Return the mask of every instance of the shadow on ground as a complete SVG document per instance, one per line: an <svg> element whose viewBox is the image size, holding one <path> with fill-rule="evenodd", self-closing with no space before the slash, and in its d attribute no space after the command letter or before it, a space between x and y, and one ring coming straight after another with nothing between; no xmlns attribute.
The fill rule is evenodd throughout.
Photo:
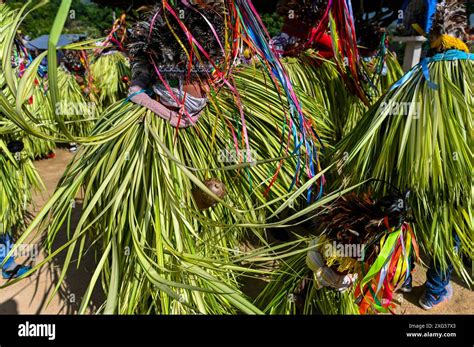
<svg viewBox="0 0 474 347"><path fill-rule="evenodd" d="M77 313L82 303L82 298L86 292L96 266L94 251L94 247L90 244L89 240L87 240L84 247L85 252L80 260L80 266L78 267L79 242L78 242L71 262L68 267L65 275L58 292L65 304L65 314L73 314ZM51 265L52 269L50 273L51 277L50 281L52 286L57 285L60 281L65 262L67 255L67 248L53 258ZM87 305L86 312L93 313L100 307L105 299L100 284L99 280ZM64 223L54 240L52 249L55 250L64 245L69 241L67 227L67 223ZM72 234L80 218L82 210L82 203L76 202L71 215L71 229L69 232ZM37 309L40 314L42 305ZM43 241L46 241L46 234L45 237Z"/></svg>
<svg viewBox="0 0 474 347"><path fill-rule="evenodd" d="M0 304L0 314L18 314L18 306L16 301L12 299L10 299L5 302Z"/></svg>
<svg viewBox="0 0 474 347"><path fill-rule="evenodd" d="M67 254L67 249L62 251L27 278L1 289L0 296L0 314L72 314L77 313L95 268L95 258L93 249L89 249L90 245L86 243L84 249L88 250L82 260L78 270L77 265L77 252L73 253L72 261L56 293L54 292L61 278L61 274ZM67 151L58 149L54 158L36 161L35 165L47 189L45 192L35 192L32 210L33 215L37 214L52 195L65 168L74 156ZM48 253L46 249L47 231L30 236L25 243L37 246L39 253L34 259L17 259L17 262L36 265L43 261ZM86 313L94 313L104 300L99 280L96 288L93 292L89 303L87 302ZM67 225L66 222L55 237L52 247L54 251L68 242ZM80 217L82 205L79 199L72 210L70 227L73 231ZM6 281L0 279L0 285L4 285Z"/></svg>

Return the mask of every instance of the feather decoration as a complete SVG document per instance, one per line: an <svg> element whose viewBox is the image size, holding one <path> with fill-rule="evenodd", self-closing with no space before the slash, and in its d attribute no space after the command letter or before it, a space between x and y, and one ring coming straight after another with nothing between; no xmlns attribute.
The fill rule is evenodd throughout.
<svg viewBox="0 0 474 347"><path fill-rule="evenodd" d="M467 32L468 24L466 12L466 8L463 2L456 0L448 0L437 4L432 26L430 33L430 47L438 52L443 52L452 49L457 49L469 53L469 50L467 46L464 42L468 38Z"/></svg>
<svg viewBox="0 0 474 347"><path fill-rule="evenodd" d="M252 160L244 109L241 104L239 94L230 76L236 61L244 44L249 48L270 76L272 84L279 90L282 98L286 98L290 112L289 118L283 120L283 133L288 128L294 144L294 152L290 154L297 156L299 160L290 191L297 184L303 170L310 179L320 171L319 158L314 141L322 142L313 127L312 122L307 118L278 55L269 45L270 37L251 1L232 1L228 0L211 5L199 6L193 5L186 1L174 1L164 0L158 3L144 21L138 23L130 40L129 49L135 78L154 74L170 93L179 105L184 105L186 95L181 100L173 93L169 83L170 79L177 79L183 83L206 80L215 91L224 86L233 92L235 101L239 108L242 140L245 144L248 160ZM322 194L324 178L319 183L318 199ZM279 169L270 180L268 191L279 173ZM185 108L181 107L182 116L188 117ZM311 188L308 192L308 202L313 197ZM281 136L283 141L287 136Z"/></svg>
<svg viewBox="0 0 474 347"><path fill-rule="evenodd" d="M407 218L408 206L406 202L407 194L403 199L399 194L387 196L377 201L373 200L369 194L356 195L352 194L343 197L327 208L325 212L319 219L321 229L324 229L324 234L327 238L327 243L335 242L339 245L363 245L363 252L362 259L352 263L352 267L343 269L338 265L343 263L348 264L343 257L339 257L338 262L331 258L326 258L326 262L338 270L358 274L354 294L361 314L383 312L389 312L393 307L393 293L403 284L410 273L412 258L418 258L418 250L415 237Z"/></svg>

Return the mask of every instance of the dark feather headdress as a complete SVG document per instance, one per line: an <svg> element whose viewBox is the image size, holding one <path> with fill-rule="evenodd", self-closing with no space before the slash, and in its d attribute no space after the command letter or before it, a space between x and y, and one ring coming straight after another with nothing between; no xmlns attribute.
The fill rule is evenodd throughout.
<svg viewBox="0 0 474 347"><path fill-rule="evenodd" d="M166 8L164 1L158 4L140 21L133 27L128 48L134 70L145 68L148 72L152 64L152 70L158 69L165 79L181 79L188 75L193 80L208 74L214 69L212 62L217 63L225 57L221 46L224 45L224 7L218 2L208 1L198 4L181 3L176 6ZM204 50L208 56L197 54L197 50L193 48L189 35L191 35Z"/></svg>
<svg viewBox="0 0 474 347"><path fill-rule="evenodd" d="M374 200L368 193L360 195L352 194L344 196L328 207L320 219L321 226L327 236L332 240L345 244L364 244L370 246L375 246L382 235L392 228L396 230L400 228L404 222L408 221L407 215L409 208L407 201L409 193L404 196L397 194L390 195L378 200ZM372 251L369 246L368 255Z"/></svg>

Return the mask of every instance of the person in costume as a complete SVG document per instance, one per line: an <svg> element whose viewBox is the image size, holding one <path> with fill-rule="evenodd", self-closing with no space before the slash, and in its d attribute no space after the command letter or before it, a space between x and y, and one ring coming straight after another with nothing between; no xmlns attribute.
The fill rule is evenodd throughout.
<svg viewBox="0 0 474 347"><path fill-rule="evenodd" d="M183 32L178 42L174 36L176 32L180 32L179 24L175 23L173 28L169 29L165 18L159 16L160 10L159 6L152 10L147 20L141 21L133 28L128 51L131 57L132 73L131 85L129 91L129 98L133 102L146 107L162 118L169 121L173 127L187 127L195 125L209 101L206 95L209 90L208 80L212 79L213 62L222 58L222 48L219 43L224 41L224 18L216 14L218 5L204 5L200 11L206 16L211 16L213 25L217 30L214 34L208 30L208 24L201 13L189 11L185 23L196 32L208 36L201 39L205 44L204 49L211 61L201 62L199 57L195 56L192 61L188 61L187 53L181 46L181 42L186 42L186 37ZM156 96L157 101L151 97L144 91L148 91Z"/></svg>
<svg viewBox="0 0 474 347"><path fill-rule="evenodd" d="M26 226L29 216L27 208L32 199L32 190L41 188L43 184L33 164L32 160L37 153L33 146L37 139L26 135L16 124L9 120L4 109L0 107L0 267L3 279L10 280L25 275L32 267L19 262L15 253L8 255L15 246L16 239ZM13 71L13 78L20 78L32 59L32 54L26 47L27 38L14 28L11 54L6 57L0 56L0 91L4 105L13 104L15 99L8 89L5 73L2 66L9 66L2 61L7 58L11 63L11 67ZM18 13L2 2L0 6L0 17L4 28L12 26ZM8 30L1 30L0 35L0 50L4 51L8 43L7 38L9 34ZM37 77L39 80L44 70L40 69Z"/></svg>
<svg viewBox="0 0 474 347"><path fill-rule="evenodd" d="M279 2L278 12L285 18L285 24L280 35L274 37L272 42L276 49L285 57L286 66L294 83L303 90L324 104L331 118L334 134L330 145L335 144L349 133L370 105L376 102L392 83L401 77L402 71L394 54L389 50L383 26L385 17L364 21L353 16L351 2L346 0L328 1L288 1ZM372 31L368 35L368 30L356 31L355 24L356 20L366 28L370 27ZM373 28L381 29L374 36ZM358 47L368 45L366 48Z"/></svg>
<svg viewBox="0 0 474 347"><path fill-rule="evenodd" d="M131 72L129 59L127 55L126 48L130 30L127 23L127 14L123 13L120 17L115 20L111 29L106 32L107 36L102 42L97 43L98 48L94 50L94 54L91 56L90 71L94 85L98 89L99 101L102 107L106 107L125 97L126 97L130 81Z"/></svg>
<svg viewBox="0 0 474 347"><path fill-rule="evenodd" d="M472 182L472 112L474 107L472 95L473 91L474 63L464 39L467 25L465 6L462 1L451 0L437 3L431 29L429 27L426 55L419 64L406 73L363 118L356 128L340 144L338 153L346 153L343 179L350 183L369 177L387 181L403 189L409 187L414 191L410 201L414 218L414 229L426 253L433 258L431 267L427 274L426 290L419 302L424 309L430 309L452 297L452 288L449 282L453 269L468 283L472 283L472 279L462 261L463 254L472 260L472 220L469 216L472 204L471 188ZM376 186L375 195L384 195L384 186ZM404 287L407 292L412 288L409 280Z"/></svg>
<svg viewBox="0 0 474 347"><path fill-rule="evenodd" d="M127 50L131 58L133 74L128 97L109 106L101 116L90 136L78 140L83 143L61 180L53 197L22 236L22 241L40 225L47 228L47 244L52 246L65 221L71 218L72 203L83 191L82 212L78 223L68 231L67 255L63 270L64 276L77 248L84 249L88 238L93 239L99 261L84 298L82 312L100 276L108 297L101 310L107 313L203 314L262 313L240 290L239 278L241 273L239 243L247 231L261 235L267 217L291 190L295 195L301 183L313 178L315 188L302 192L311 200L313 191L323 190L318 158L319 138L306 112L313 109L312 98L296 94L277 55L269 46L269 39L261 20L249 0L203 1L190 2L162 0L133 28ZM252 51L253 55L259 62L255 69L235 70L244 42ZM236 152L237 164L220 154L229 147ZM49 261L61 250L50 249ZM257 155L253 156L252 149L257 149Z"/></svg>
<svg viewBox="0 0 474 347"><path fill-rule="evenodd" d="M26 207L31 199L31 189L37 188L41 185L41 181L31 161L24 152L24 146L23 142L16 140L15 141L7 140L7 136L0 134L0 198L0 241L0 266L3 279L13 279L21 276L31 270L31 266L17 263L15 260L15 255L7 256L15 245L14 238L25 226L27 215ZM17 137L13 133L9 136ZM4 130L0 125L0 130Z"/></svg>
<svg viewBox="0 0 474 347"><path fill-rule="evenodd" d="M287 258L283 256L282 267L268 285L260 296L259 303L267 312L277 314L287 313L310 314L367 314L383 312L393 312L395 305L393 301L395 291L400 288L412 271L412 263L418 256L417 244L409 222L409 208L406 202L408 196L395 191L392 195L376 200L366 193L358 195L354 193L346 195L334 201L315 215L310 223L305 225L311 236L307 250Z"/></svg>
<svg viewBox="0 0 474 347"><path fill-rule="evenodd" d="M39 112L43 122L49 126L53 126L51 123L52 119L51 108L47 107L45 94L47 90L47 85L44 80L47 76L47 64L43 59L37 70L37 74L34 80L34 89L32 94L28 99L28 109L32 112ZM31 47L22 35L19 29L13 42L11 59L12 63L12 68L16 76L19 80L24 77L25 72L39 52L37 50L27 48ZM54 156L55 142L43 139L35 138L25 133L22 139L27 152L31 159L44 158L48 158ZM2 5L7 9L9 5Z"/></svg>
<svg viewBox="0 0 474 347"><path fill-rule="evenodd" d="M436 1L432 1L430 6L426 9L429 20L427 20L426 29L431 29L429 35L430 49L429 53L431 56L451 50L457 50L468 53L468 46L464 43L468 41L468 31L467 19L464 5L460 2L452 1L436 4ZM442 303L450 300L453 294L453 289L450 283L454 268L452 262L448 261L447 267L443 268L442 264L435 260L433 260L426 274L425 291L419 300L420 306L426 310L430 310L436 306ZM453 249L456 254L460 254L461 241L455 230L453 236L454 245ZM410 277L404 287L404 291L411 291L412 281Z"/></svg>

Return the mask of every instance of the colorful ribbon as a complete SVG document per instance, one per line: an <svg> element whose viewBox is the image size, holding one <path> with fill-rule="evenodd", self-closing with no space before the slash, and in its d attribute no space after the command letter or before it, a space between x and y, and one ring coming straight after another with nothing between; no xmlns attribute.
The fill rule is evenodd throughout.
<svg viewBox="0 0 474 347"><path fill-rule="evenodd" d="M429 73L429 64L433 62L444 61L467 60L474 60L474 55L472 54L457 50L449 50L443 53L439 53L431 57L427 57L423 58L421 62L408 71L400 80L393 84L389 91L392 91L406 83L412 76L416 72L421 68L424 76L427 81L429 86L434 89L438 89L437 85L431 81Z"/></svg>

